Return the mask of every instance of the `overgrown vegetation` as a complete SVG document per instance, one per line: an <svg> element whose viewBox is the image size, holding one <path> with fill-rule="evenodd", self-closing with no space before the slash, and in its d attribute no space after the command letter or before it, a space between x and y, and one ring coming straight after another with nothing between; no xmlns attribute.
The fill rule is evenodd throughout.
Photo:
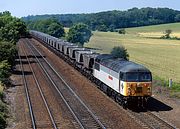
<svg viewBox="0 0 180 129"><path fill-rule="evenodd" d="M156 92L158 93L162 93L163 92L161 88L163 87L169 90L170 92L169 93L170 97L175 97L180 98L180 83L174 82L173 80L172 85L172 87L169 87L169 80L166 80L157 76L154 76L153 79L153 87L155 88L159 87L158 88Z"/></svg>
<svg viewBox="0 0 180 129"><path fill-rule="evenodd" d="M87 14L62 14L50 15L46 15L28 16L23 18L23 20L27 23L30 28L34 26L33 22L38 21L44 19L55 18L66 27L70 27L78 23L83 22L83 23L88 25L91 30L105 31L114 31L117 29L121 28L136 27L140 26L153 25L166 23L170 23L179 22L180 20L180 11L174 10L167 8L154 8L146 7L148 8L144 8L138 9L139 8L134 8L124 11L116 11L118 10L103 12Z"/></svg>
<svg viewBox="0 0 180 129"><path fill-rule="evenodd" d="M1 100L0 101L0 129L4 129L5 128L7 124L6 119L8 116L7 117L8 111L6 104Z"/></svg>
<svg viewBox="0 0 180 129"><path fill-rule="evenodd" d="M2 62L1 60L0 67L0 82L2 83L6 83L4 84L8 83L8 80L10 79L8 79L10 75L10 66L7 60L3 60Z"/></svg>
<svg viewBox="0 0 180 129"><path fill-rule="evenodd" d="M12 69L14 64L15 64L15 58L17 53L16 44L16 43L19 39L19 38L27 36L28 32L25 24L21 19L11 16L10 12L7 11L5 12L0 13L0 129L1 129L5 128L7 123L6 120L8 112L7 107L3 100L4 97L3 88L8 82L9 84L9 77L11 74Z"/></svg>

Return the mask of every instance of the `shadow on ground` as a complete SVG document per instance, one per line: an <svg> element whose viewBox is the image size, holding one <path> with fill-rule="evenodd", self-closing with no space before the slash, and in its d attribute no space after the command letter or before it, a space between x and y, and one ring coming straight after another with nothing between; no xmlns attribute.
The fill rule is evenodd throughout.
<svg viewBox="0 0 180 129"><path fill-rule="evenodd" d="M147 108L140 107L134 106L132 106L132 105L127 108L135 112L140 112L153 111L158 112L165 111L169 111L174 109L170 106L160 101L155 98L151 97L152 98L149 98L147 106Z"/></svg>
<svg viewBox="0 0 180 129"><path fill-rule="evenodd" d="M27 57L30 58L42 58L42 56L40 56L28 55ZM28 59L25 57L27 56L20 56L21 59ZM47 56L43 56L45 58ZM17 59L19 59L18 56Z"/></svg>
<svg viewBox="0 0 180 129"><path fill-rule="evenodd" d="M18 75L22 75L22 71L16 70L15 71L14 69L13 74ZM32 75L32 72L28 71L24 71L24 75Z"/></svg>

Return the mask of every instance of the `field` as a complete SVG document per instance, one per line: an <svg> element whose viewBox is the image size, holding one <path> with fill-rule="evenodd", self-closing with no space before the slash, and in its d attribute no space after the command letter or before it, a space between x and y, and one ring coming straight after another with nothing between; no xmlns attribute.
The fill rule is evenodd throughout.
<svg viewBox="0 0 180 129"><path fill-rule="evenodd" d="M93 36L91 38L89 43L85 44L86 47L99 48L98 52L103 53L109 53L113 47L122 44L125 46L128 51L130 55L130 60L134 61L138 63L142 64L147 67L151 70L154 76L157 76L163 79L167 80L171 77L175 82L180 83L180 40L175 40L159 39L156 37L160 37L166 29L170 29L174 32L173 35L178 35L176 36L180 37L180 23L175 23L177 24L170 24L142 27L132 28L126 29L127 33L128 34L122 35L121 35L116 32L93 32Z"/></svg>

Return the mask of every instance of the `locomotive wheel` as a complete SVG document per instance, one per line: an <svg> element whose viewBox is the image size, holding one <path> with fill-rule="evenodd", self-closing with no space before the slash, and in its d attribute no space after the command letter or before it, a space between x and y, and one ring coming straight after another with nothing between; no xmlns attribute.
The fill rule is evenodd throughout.
<svg viewBox="0 0 180 129"><path fill-rule="evenodd" d="M127 101L123 101L122 105L124 109L127 109L127 103L128 105Z"/></svg>

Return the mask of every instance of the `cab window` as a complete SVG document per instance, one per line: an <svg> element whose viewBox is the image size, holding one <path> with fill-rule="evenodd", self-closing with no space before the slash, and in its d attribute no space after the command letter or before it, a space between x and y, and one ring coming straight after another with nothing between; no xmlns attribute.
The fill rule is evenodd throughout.
<svg viewBox="0 0 180 129"><path fill-rule="evenodd" d="M152 81L152 77L151 73L141 72L131 72L123 74L122 80L129 82L147 82Z"/></svg>

